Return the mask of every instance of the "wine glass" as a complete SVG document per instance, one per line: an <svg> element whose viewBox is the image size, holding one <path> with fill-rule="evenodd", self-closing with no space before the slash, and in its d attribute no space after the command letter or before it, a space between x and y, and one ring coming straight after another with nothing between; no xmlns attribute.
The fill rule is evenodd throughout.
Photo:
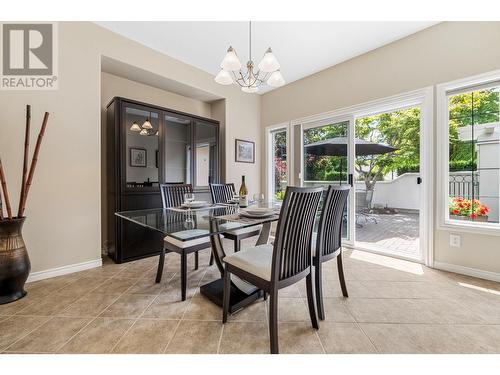
<svg viewBox="0 0 500 375"><path fill-rule="evenodd" d="M187 203L187 205L190 209L191 204L195 199L195 197L193 193L185 193L184 195L185 203Z"/></svg>
<svg viewBox="0 0 500 375"><path fill-rule="evenodd" d="M184 228L187 230L194 229L194 223L193 214L190 208L187 213L186 219L184 223Z"/></svg>
<svg viewBox="0 0 500 375"><path fill-rule="evenodd" d="M237 203L239 202L239 198L240 198L238 193L234 192L232 196L232 203L238 204Z"/></svg>
<svg viewBox="0 0 500 375"><path fill-rule="evenodd" d="M185 193L184 196L185 202L188 208L188 214L186 220L187 223L189 223L193 221L191 210L191 204L195 199L195 197L193 193Z"/></svg>
<svg viewBox="0 0 500 375"><path fill-rule="evenodd" d="M257 193L253 194L253 201L257 203L261 203L264 202L264 194L262 193Z"/></svg>

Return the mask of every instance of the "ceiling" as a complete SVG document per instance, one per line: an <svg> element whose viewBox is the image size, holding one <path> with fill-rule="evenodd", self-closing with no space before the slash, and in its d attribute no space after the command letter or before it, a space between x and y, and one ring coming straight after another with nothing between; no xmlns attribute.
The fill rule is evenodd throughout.
<svg viewBox="0 0 500 375"><path fill-rule="evenodd" d="M397 40L431 26L438 22L252 22L252 55L256 64L270 45L281 65L281 70L285 80L289 83ZM245 22L128 22L97 22L99 25L181 61L199 68L214 75L218 72L220 63L229 45L235 48L243 64L249 59L249 25ZM259 93L270 91L271 87L265 86Z"/></svg>

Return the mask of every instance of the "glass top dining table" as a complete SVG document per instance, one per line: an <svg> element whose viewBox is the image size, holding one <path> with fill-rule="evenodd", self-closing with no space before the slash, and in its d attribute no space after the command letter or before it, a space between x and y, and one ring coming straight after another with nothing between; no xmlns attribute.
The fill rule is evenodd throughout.
<svg viewBox="0 0 500 375"><path fill-rule="evenodd" d="M248 208L268 208L274 211L272 215L256 218L249 218L244 215L245 208L240 208L235 204L219 204L191 210L177 207L139 210L119 212L114 213L117 217L181 241L188 241L206 237L210 238L212 255L216 265L221 274L221 278L201 286L200 293L216 304L222 307L223 289L222 276L224 272L224 259L226 255L221 237L226 232L260 225L259 235L255 245L268 244L272 222L278 221L281 206L281 202L271 201L252 202ZM263 296L262 291L258 290L249 295L232 286L230 293L230 311L235 311Z"/></svg>
<svg viewBox="0 0 500 375"><path fill-rule="evenodd" d="M241 215L246 209L234 204L218 204L196 209L187 209L175 207L165 209L161 208L116 212L115 215L120 218L155 231L160 232L179 241L187 241L221 234L229 230L241 229L278 220L281 202L271 201L251 202L248 208L268 208L275 211L274 215L256 218L249 218Z"/></svg>

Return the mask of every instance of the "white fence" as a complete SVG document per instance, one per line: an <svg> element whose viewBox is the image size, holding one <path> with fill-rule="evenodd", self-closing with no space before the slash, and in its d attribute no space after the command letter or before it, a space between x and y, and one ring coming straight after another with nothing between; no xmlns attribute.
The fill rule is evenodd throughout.
<svg viewBox="0 0 500 375"><path fill-rule="evenodd" d="M420 207L420 185L418 185L416 180L419 175L418 173L406 173L390 181L377 181L375 185L374 195L372 201L372 206L378 206L403 209L418 210ZM325 182L319 181L305 181L305 186L316 186L325 185ZM365 191L365 184L361 181L356 181L355 184L356 191ZM342 184L347 184L347 181L343 181Z"/></svg>
<svg viewBox="0 0 500 375"><path fill-rule="evenodd" d="M375 185L374 193L372 201L372 206L378 206L403 209L419 210L420 206L420 185L417 184L418 173L406 173L390 181L377 181ZM356 190L365 190L365 183L357 181L355 184Z"/></svg>

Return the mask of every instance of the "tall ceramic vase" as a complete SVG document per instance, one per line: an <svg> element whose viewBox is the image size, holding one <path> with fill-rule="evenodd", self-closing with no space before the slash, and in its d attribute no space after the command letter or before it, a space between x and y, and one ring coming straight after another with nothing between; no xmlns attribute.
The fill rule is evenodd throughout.
<svg viewBox="0 0 500 375"><path fill-rule="evenodd" d="M26 292L24 286L29 274L31 265L22 235L22 227L26 218L15 218L11 220L0 220L0 304L6 304L17 300L25 296Z"/></svg>

